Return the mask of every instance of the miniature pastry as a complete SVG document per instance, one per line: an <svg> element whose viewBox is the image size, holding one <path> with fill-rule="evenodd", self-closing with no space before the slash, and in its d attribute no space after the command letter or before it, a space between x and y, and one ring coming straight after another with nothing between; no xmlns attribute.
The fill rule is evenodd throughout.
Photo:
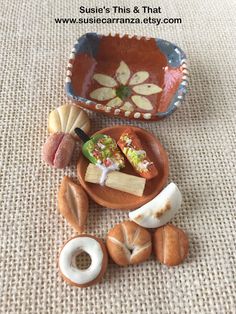
<svg viewBox="0 0 236 314"><path fill-rule="evenodd" d="M129 218L139 225L146 228L156 228L161 226L165 224L171 220L179 209L181 205L182 200L182 196L177 186L172 182L167 187L163 189L161 193L159 194L152 200L141 207L129 213Z"/></svg>
<svg viewBox="0 0 236 314"><path fill-rule="evenodd" d="M63 177L60 188L58 194L58 204L59 210L62 215L67 221L78 233L83 233L87 218L89 204L87 195L81 186L74 183L71 179L66 176Z"/></svg>
<svg viewBox="0 0 236 314"><path fill-rule="evenodd" d="M120 148L131 164L137 173L148 180L158 175L158 172L154 164L149 158L145 150L143 150L140 140L132 129L133 128L127 128L122 134L120 137L119 141L117 143Z"/></svg>
<svg viewBox="0 0 236 314"><path fill-rule="evenodd" d="M100 281L106 271L108 259L106 248L102 241L102 240L90 235L81 235L70 239L70 240L65 243L60 253L59 258L59 269L62 276L65 281L72 285L83 288L93 285ZM82 252L86 252L90 256L91 260L91 265L86 269L79 269L76 264L76 259Z"/></svg>
<svg viewBox="0 0 236 314"><path fill-rule="evenodd" d="M188 253L189 248L189 244L187 235L180 229L173 225L169 224L157 229L154 234L153 239L154 252L157 260L164 264L168 266L175 266L181 264L186 257Z"/></svg>
<svg viewBox="0 0 236 314"><path fill-rule="evenodd" d="M66 167L69 163L71 159L75 145L75 141L71 135L70 134L60 133L53 133L47 140L43 146L42 151L42 158L47 164L56 168L62 168Z"/></svg>
<svg viewBox="0 0 236 314"><path fill-rule="evenodd" d="M107 135L101 134L97 134L89 138L85 132L79 128L76 128L75 131L77 135L81 138L84 143L82 147L82 151L84 156L92 163L101 167L110 168L113 170L119 170L125 166L124 158L119 149L114 139Z"/></svg>
<svg viewBox="0 0 236 314"><path fill-rule="evenodd" d="M87 168L85 175L85 181L88 182L98 184L103 184L108 187L131 194L142 197L144 191L146 180L147 179L142 178L116 171L110 171L108 174L107 172L105 178L103 171L98 167L97 166L90 163Z"/></svg>
<svg viewBox="0 0 236 314"><path fill-rule="evenodd" d="M72 135L76 140L79 137L75 134L74 129L77 127L81 128L84 132L88 133L90 129L90 121L88 116L86 112L78 107L74 105L62 105L51 112L49 116L48 123L48 128L50 133L55 133L59 132L68 133Z"/></svg>
<svg viewBox="0 0 236 314"><path fill-rule="evenodd" d="M114 228L110 230L107 236L106 243L109 254L115 263L121 266L126 266L132 264L137 264L143 262L149 258L152 249L151 236L148 231L134 223L130 221L125 221L116 225Z"/></svg>

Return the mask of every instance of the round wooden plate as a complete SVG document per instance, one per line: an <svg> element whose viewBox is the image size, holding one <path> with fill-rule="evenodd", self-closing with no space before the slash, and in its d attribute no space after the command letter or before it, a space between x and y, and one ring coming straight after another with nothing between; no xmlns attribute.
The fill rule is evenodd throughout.
<svg viewBox="0 0 236 314"><path fill-rule="evenodd" d="M169 171L168 166L168 157L166 152L157 138L152 134L142 128L132 127L139 138L144 149L151 160L153 161L159 172L158 176L150 180L147 180L143 196L141 197L136 196L104 186L100 186L99 184L88 183L84 181L85 173L89 162L81 153L77 165L77 172L80 183L92 199L97 203L108 208L124 210L129 210L137 208L143 205L155 197L163 188L166 185ZM117 141L126 128L131 126L116 126L103 129L95 133L95 134L99 133L109 135ZM126 165L122 172L137 176L138 176L126 158Z"/></svg>

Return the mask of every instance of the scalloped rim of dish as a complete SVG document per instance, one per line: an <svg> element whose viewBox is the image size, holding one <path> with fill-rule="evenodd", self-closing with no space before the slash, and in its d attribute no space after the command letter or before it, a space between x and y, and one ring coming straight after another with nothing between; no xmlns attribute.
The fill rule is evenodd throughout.
<svg viewBox="0 0 236 314"><path fill-rule="evenodd" d="M169 65L173 67L171 63L174 60L168 59L166 51L165 52L166 47L172 46L174 51L180 56L181 56L180 65L183 69L182 71L184 75L180 84L169 105L167 110L164 112L158 112L155 116L150 113L144 113L137 111L132 112L128 111L124 111L105 106L83 97L74 95L71 81L73 65L77 54L80 52L81 43L82 39L85 39L89 36L94 36L97 40L102 36L107 36L123 38L123 37L134 38L141 40L149 40L152 38L144 36L112 34L104 35L99 34L91 32L92 33L86 33L77 39L72 49L69 57L69 61L67 65L66 77L65 82L65 88L67 95L73 100L85 104L84 108L90 110L94 110L89 106L93 105L96 112L100 112L105 114L109 114L113 113L114 116L130 119L138 120L155 121L166 117L173 113L182 103L184 99L186 94L189 81L189 70L187 62L186 54L179 47L172 43L168 41L164 40L160 38L154 38L158 44L159 48L166 57Z"/></svg>

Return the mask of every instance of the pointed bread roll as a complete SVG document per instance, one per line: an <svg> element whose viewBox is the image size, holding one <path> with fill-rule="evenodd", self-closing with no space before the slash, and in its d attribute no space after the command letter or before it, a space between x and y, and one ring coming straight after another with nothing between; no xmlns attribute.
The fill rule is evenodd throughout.
<svg viewBox="0 0 236 314"><path fill-rule="evenodd" d="M66 175L62 180L61 185L59 189L58 196L58 204L59 210L62 215L67 221L71 226L71 227L79 233L82 233L84 230L87 218L89 204L88 203L88 199L87 195L81 186L76 184L69 178Z"/></svg>

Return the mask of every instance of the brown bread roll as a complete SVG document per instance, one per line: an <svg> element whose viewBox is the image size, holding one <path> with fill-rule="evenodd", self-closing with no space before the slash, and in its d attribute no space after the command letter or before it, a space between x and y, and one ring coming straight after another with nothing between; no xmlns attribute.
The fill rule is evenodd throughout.
<svg viewBox="0 0 236 314"><path fill-rule="evenodd" d="M81 186L74 183L69 177L65 176L63 177L58 193L58 204L59 210L62 215L67 221L71 226L71 227L79 233L81 233L84 231L87 219L89 204L88 198L86 193Z"/></svg>
<svg viewBox="0 0 236 314"><path fill-rule="evenodd" d="M164 226L157 229L154 234L153 239L154 252L157 260L164 264L168 266L175 266L181 264L188 254L189 246L188 238L184 231L174 226L174 225L169 224Z"/></svg>
<svg viewBox="0 0 236 314"><path fill-rule="evenodd" d="M152 247L151 240L151 236L149 232L143 228L139 226L133 222L129 221L125 221L119 224L118 224L112 229L108 232L106 243L108 251L111 257L115 263L121 266L126 266L130 264L137 264L143 262L148 259L151 253Z"/></svg>

